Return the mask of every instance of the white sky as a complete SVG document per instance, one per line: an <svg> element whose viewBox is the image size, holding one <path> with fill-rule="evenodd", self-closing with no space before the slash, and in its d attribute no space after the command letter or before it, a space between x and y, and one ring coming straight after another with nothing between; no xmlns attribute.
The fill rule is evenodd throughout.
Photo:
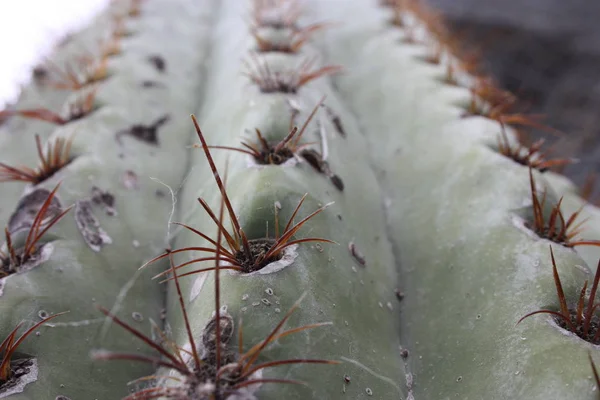
<svg viewBox="0 0 600 400"><path fill-rule="evenodd" d="M19 89L19 84L29 81L31 69L61 36L74 28L85 26L95 14L108 4L110 0L0 0L2 4L0 18L0 110L5 102L13 100L17 96Z"/></svg>

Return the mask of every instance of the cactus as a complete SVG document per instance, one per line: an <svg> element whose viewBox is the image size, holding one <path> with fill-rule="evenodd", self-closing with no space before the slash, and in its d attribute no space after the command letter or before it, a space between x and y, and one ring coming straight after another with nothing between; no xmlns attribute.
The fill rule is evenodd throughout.
<svg viewBox="0 0 600 400"><path fill-rule="evenodd" d="M482 76L437 15L417 1L335 0L248 0L242 8L238 0L118 0L34 71L34 79L14 106L0 112L0 179L4 188L5 245L0 253L0 398L29 399L101 398L148 399L366 399L595 398L600 381L596 364L599 332L596 295L600 274L600 211L586 202L572 183L552 170L575 160L550 157L542 142L522 145L523 131L531 126L557 132L514 108L515 98Z"/></svg>
<svg viewBox="0 0 600 400"><path fill-rule="evenodd" d="M411 352L408 369L415 375L414 398L595 398L596 385L586 353L597 351L592 344L566 332L552 316L544 312L516 324L525 315L536 310L560 310L549 250L550 239L558 240L552 246L571 318L577 319L578 300L586 278L594 271L598 258L595 209L579 199L573 186L548 169L557 163L529 157L528 152L539 154L539 150L507 151L507 146L518 150L519 133L513 128L502 131L509 124L521 129L539 122L509 108L510 103L486 81L466 74L474 68L458 58L460 50L439 24L435 14L410 2L379 8L362 1L343 8L339 1L314 2L316 13L325 18L338 17L346 22L342 28L325 31L321 45L329 60L354 67L333 79L364 127L369 127L370 150L387 197L387 216L405 293L402 311L402 342ZM579 231L575 225L587 219ZM529 180L529 168L536 169Z"/></svg>

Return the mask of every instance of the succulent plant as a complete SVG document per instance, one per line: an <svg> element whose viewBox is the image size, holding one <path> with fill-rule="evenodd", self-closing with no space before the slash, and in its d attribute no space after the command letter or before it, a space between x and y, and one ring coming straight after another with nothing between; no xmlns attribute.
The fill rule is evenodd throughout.
<svg viewBox="0 0 600 400"><path fill-rule="evenodd" d="M546 128L538 117L519 113L514 96L477 73L477 66L435 12L416 0L247 0L241 8L239 0L115 0L86 30L79 32L34 70L33 80L14 105L0 113L0 169L6 242L0 253L0 398L29 399L298 399L595 398L600 382L595 361L600 334L596 295L600 273L600 211L587 203L572 183L552 170L575 160L548 158L542 142L523 144L527 127Z"/></svg>

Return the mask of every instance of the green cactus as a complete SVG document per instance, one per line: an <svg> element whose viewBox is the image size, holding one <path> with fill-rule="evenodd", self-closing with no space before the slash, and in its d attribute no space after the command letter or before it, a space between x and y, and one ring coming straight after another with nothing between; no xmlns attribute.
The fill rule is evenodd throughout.
<svg viewBox="0 0 600 400"><path fill-rule="evenodd" d="M496 91L484 81L470 78L461 72L460 62L452 52L456 49L449 39L438 53L441 30L434 15L414 5L397 6L396 12L359 1L345 8L338 1L314 2L316 13L324 18L339 18L346 22L343 27L325 32L320 43L329 60L354 67L345 74L333 78L363 127L369 127L371 154L388 199L387 215L405 295L402 311L402 342L411 352L409 370L417 377L413 391L415 398L576 398L595 399L597 389L586 353L597 351L592 344L566 333L550 315L540 315L514 325L529 312L544 309L560 311L547 236L560 242L552 246L571 315L574 319L583 282L597 266L598 248L580 246L583 239L595 245L598 238L595 207L584 206L574 223L568 219L583 204L570 185L553 173L532 174L541 186L534 191L536 201L532 203L528 166L542 170L555 164L506 149L509 142L514 150L518 137L513 129L503 134L504 124L536 124L524 116L512 113ZM557 237L563 226L569 224L569 235L579 220L589 219L576 237ZM544 203L541 190L547 190ZM559 195L564 197L558 209Z"/></svg>
<svg viewBox="0 0 600 400"><path fill-rule="evenodd" d="M118 0L37 70L14 107L1 112L0 162L6 242L0 254L0 399L91 399L415 399L595 398L600 382L595 361L600 334L595 299L600 272L591 277L600 257L600 210L585 203L569 180L549 170L572 162L568 159L547 159L541 143L524 146L515 127L545 126L513 109L514 97L479 77L437 15L417 1L335 0L250 0L241 8L239 0ZM25 320L29 325L17 340Z"/></svg>

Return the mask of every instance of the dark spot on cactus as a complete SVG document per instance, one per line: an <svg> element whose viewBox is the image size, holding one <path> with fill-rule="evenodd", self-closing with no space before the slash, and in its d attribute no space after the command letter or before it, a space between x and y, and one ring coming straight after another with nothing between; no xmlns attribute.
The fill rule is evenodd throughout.
<svg viewBox="0 0 600 400"><path fill-rule="evenodd" d="M405 360L409 357L409 353L408 349L402 348L400 351L400 356Z"/></svg>
<svg viewBox="0 0 600 400"><path fill-rule="evenodd" d="M75 205L75 218L76 224L84 240L93 251L98 252L106 245L112 243L112 239L108 235L101 227L99 222L94 215L92 211L92 203L88 200L78 200Z"/></svg>
<svg viewBox="0 0 600 400"><path fill-rule="evenodd" d="M311 59L305 60L295 68L281 71L273 71L267 62L261 62L253 52L250 59L255 63L253 68L248 61L243 60L247 70L244 74L254 83L258 86L261 92L266 93L278 93L296 94L299 88L311 81L326 75L330 75L342 71L342 66L326 66L313 70L312 69L317 59Z"/></svg>
<svg viewBox="0 0 600 400"><path fill-rule="evenodd" d="M345 383L348 384L351 382L351 377L348 375L344 375L344 379L343 377Z"/></svg>
<svg viewBox="0 0 600 400"><path fill-rule="evenodd" d="M116 134L116 140L122 145L121 136L126 135L130 135L151 145L159 146L158 133L158 129L170 120L170 115L164 115L151 124L150 125L136 124L131 127L131 128L121 131Z"/></svg>
<svg viewBox="0 0 600 400"><path fill-rule="evenodd" d="M75 158L71 154L71 148L73 137L68 139L62 138L57 138L47 143L46 149L43 148L40 137L36 133L35 138L38 156L40 165L36 168L32 168L24 166L16 167L11 166L4 163L0 163L0 182L18 181L30 183L36 185L41 183L53 176L60 170L70 163Z"/></svg>
<svg viewBox="0 0 600 400"><path fill-rule="evenodd" d="M110 192L104 191L94 185L91 190L92 194L91 198L94 203L101 206L105 209L106 214L110 216L114 216L118 214L115 208L115 197Z"/></svg>
<svg viewBox="0 0 600 400"><path fill-rule="evenodd" d="M335 114L331 108L325 105L323 105L330 120L333 125L338 133L343 137L347 136L344 128L342 124L341 119L337 114Z"/></svg>
<svg viewBox="0 0 600 400"><path fill-rule="evenodd" d="M146 80L141 83L141 84L144 88L163 87L164 87L164 84L156 81Z"/></svg>
<svg viewBox="0 0 600 400"><path fill-rule="evenodd" d="M330 177L330 179L333 184L338 190L342 191L344 190L344 186L343 182L339 176L338 175L334 175Z"/></svg>
<svg viewBox="0 0 600 400"><path fill-rule="evenodd" d="M344 184L341 178L337 175L333 174L330 168L328 163L322 159L322 155L314 149L305 149L300 152L300 156L304 158L307 162L311 166L320 173L328 177L333 184L338 190L343 191L344 187Z"/></svg>
<svg viewBox="0 0 600 400"><path fill-rule="evenodd" d="M55 400L72 400L66 396L61 395L57 395L59 396L56 396Z"/></svg>
<svg viewBox="0 0 600 400"><path fill-rule="evenodd" d="M42 65L38 65L33 68L32 73L33 78L36 83L40 83L48 77L49 72L46 66Z"/></svg>
<svg viewBox="0 0 600 400"><path fill-rule="evenodd" d="M147 58L148 60L160 73L164 73L166 69L166 62L163 57L162 57L158 55L152 55Z"/></svg>
<svg viewBox="0 0 600 400"><path fill-rule="evenodd" d="M396 298L400 301L402 301L403 300L405 296L403 292L398 288L396 288L395 291Z"/></svg>
<svg viewBox="0 0 600 400"><path fill-rule="evenodd" d="M354 242L350 242L348 247L351 254L356 261L362 266L366 266L366 262L365 258L362 254L358 249Z"/></svg>
<svg viewBox="0 0 600 400"><path fill-rule="evenodd" d="M546 190L539 199L531 166L529 168L530 188L532 203L533 218L525 222L526 227L533 231L540 237L561 245L572 248L578 246L586 245L595 246L600 246L600 240L575 240L573 239L583 231L582 224L586 221L575 223L585 204L583 205L567 219L565 217L561 209L562 197L551 209L550 214L547 219L544 211L546 199Z"/></svg>
<svg viewBox="0 0 600 400"><path fill-rule="evenodd" d="M559 311L544 309L535 311L528 314L521 318L517 323L518 324L528 317L539 314L549 314L553 317L558 326L576 335L580 338L595 345L600 345L600 317L597 312L596 294L600 280L600 260L599 260L589 297L586 298L588 281L586 280L579 294L578 301L572 305L568 304L566 298L558 272L552 246L549 246L552 264L553 276L559 302Z"/></svg>
<svg viewBox="0 0 600 400"><path fill-rule="evenodd" d="M338 214L337 213L337 217L341 222L343 220L342 215Z"/></svg>
<svg viewBox="0 0 600 400"><path fill-rule="evenodd" d="M131 170L126 170L128 171L125 171L122 178L122 182L125 188L130 190L139 188L138 180L138 176L135 172Z"/></svg>
<svg viewBox="0 0 600 400"><path fill-rule="evenodd" d="M160 189L158 189L155 191L155 195L160 198L164 198L166 195L166 193Z"/></svg>
<svg viewBox="0 0 600 400"><path fill-rule="evenodd" d="M25 229L29 224L29 230L23 246L19 247L15 246L13 238L14 232L10 232L8 227L5 228L6 250L0 250L0 279L12 274L24 272L33 268L48 260L49 259L52 248L49 244L39 244L42 237L72 208L70 207L61 211L57 210L56 204L52 202L60 184L58 184L53 191L49 193L46 199L39 208L31 223L21 222L17 225L18 230Z"/></svg>

